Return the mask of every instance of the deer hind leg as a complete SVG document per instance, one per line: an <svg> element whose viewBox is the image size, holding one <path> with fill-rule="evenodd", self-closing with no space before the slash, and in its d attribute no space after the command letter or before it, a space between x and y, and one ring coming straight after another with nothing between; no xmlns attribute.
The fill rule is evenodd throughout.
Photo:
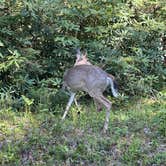
<svg viewBox="0 0 166 166"><path fill-rule="evenodd" d="M94 98L94 102L97 108L97 111L100 112L102 111L102 107L101 103L100 103L95 99Z"/></svg>
<svg viewBox="0 0 166 166"><path fill-rule="evenodd" d="M102 105L106 107L106 114L105 121L103 129L103 131L105 134L108 128L110 113L110 111L112 103L106 98L101 94L96 96L97 95L92 95L91 93L91 95L97 102L102 104Z"/></svg>
<svg viewBox="0 0 166 166"><path fill-rule="evenodd" d="M106 114L104 126L103 131L105 134L108 128L110 116L110 111L112 104L108 99L103 96L102 97L106 102L107 103L106 110Z"/></svg>
<svg viewBox="0 0 166 166"><path fill-rule="evenodd" d="M64 113L62 119L63 120L64 120L70 108L72 103L73 103L75 95L76 94L72 92L71 94L68 102Z"/></svg>

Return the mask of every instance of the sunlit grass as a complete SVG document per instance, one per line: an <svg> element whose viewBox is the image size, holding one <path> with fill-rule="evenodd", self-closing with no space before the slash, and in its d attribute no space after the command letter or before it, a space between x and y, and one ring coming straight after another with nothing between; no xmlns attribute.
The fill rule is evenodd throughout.
<svg viewBox="0 0 166 166"><path fill-rule="evenodd" d="M23 113L21 112L13 112L13 111L9 109L7 110L1 110L0 115L0 131L2 132L2 136L0 138L2 140L6 138L6 136L11 139L15 140L23 138L26 133L27 130L34 127L34 128L38 126L37 122L34 118L34 115L30 112Z"/></svg>
<svg viewBox="0 0 166 166"><path fill-rule="evenodd" d="M63 113L61 108L57 108L57 112L39 111L35 113L29 112L15 112L10 109L0 111L0 165L79 165L151 165L155 164L162 165L166 159L164 155L166 148L164 143L165 139L165 135L166 112L163 110L166 104L163 99L147 99L147 98L128 103L128 107L117 107L113 106L110 117L109 128L107 134L103 135L101 131L104 123L105 115L105 110L97 113L93 103L86 105L82 105L78 108L73 105L63 124L61 121L61 117Z"/></svg>

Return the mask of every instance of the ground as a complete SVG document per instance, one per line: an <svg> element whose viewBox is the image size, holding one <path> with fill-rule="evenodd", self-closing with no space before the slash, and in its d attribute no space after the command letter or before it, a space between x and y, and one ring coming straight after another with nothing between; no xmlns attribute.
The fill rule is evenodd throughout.
<svg viewBox="0 0 166 166"><path fill-rule="evenodd" d="M165 97L160 96L156 98L141 98L141 99L124 103L120 106L114 103L110 117L109 129L106 134L102 134L102 128L104 123L105 111L100 112L96 112L93 103L89 105L82 105L79 112L75 106L72 107L69 114L63 123L59 120L64 111L60 107L57 112L51 112L39 110L34 113L27 110L26 112L15 112L11 109L5 109L0 111L0 165L24 165L71 166L107 166L105 165L112 166L133 166L137 165L144 166L164 166L166 162L166 106Z"/></svg>

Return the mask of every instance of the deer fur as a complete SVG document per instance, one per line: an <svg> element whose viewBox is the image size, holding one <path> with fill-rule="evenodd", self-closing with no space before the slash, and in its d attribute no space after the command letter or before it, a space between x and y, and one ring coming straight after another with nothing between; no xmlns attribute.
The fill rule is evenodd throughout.
<svg viewBox="0 0 166 166"><path fill-rule="evenodd" d="M99 110L100 112L103 106L106 108L106 114L104 126L103 130L104 134L107 131L109 122L110 111L112 103L105 97L104 98L103 93L109 85L110 86L114 97L118 96L117 90L115 84L114 77L106 72L100 68L91 64L88 60L86 53L82 55L80 51L78 49L77 52L77 58L75 63L73 67L68 70L64 75L63 80L63 86L68 88L70 91L71 95L62 118L62 120L64 120L75 97L76 92L79 91L83 91L89 94L94 100L96 104L98 112Z"/></svg>

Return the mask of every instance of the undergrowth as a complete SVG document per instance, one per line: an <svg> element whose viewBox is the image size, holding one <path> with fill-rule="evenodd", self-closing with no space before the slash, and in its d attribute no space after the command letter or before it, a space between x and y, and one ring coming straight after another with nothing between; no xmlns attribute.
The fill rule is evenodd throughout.
<svg viewBox="0 0 166 166"><path fill-rule="evenodd" d="M166 162L166 110L165 112L166 104L164 97L159 99L151 99L145 98L135 102L131 101L126 107L113 107L110 117L109 129L105 136L101 131L103 126L105 115L105 111L101 112L96 112L93 104L88 105L84 105L78 110L74 105L71 109L63 124L60 119L60 118L63 113L61 109L57 108L60 113L56 114L52 112L44 111L37 111L34 113L28 111L24 112L15 112L9 108L10 109L0 110L0 165L35 165L77 166L84 165L88 166L123 165L145 165L149 166L153 165L158 166L163 166Z"/></svg>

